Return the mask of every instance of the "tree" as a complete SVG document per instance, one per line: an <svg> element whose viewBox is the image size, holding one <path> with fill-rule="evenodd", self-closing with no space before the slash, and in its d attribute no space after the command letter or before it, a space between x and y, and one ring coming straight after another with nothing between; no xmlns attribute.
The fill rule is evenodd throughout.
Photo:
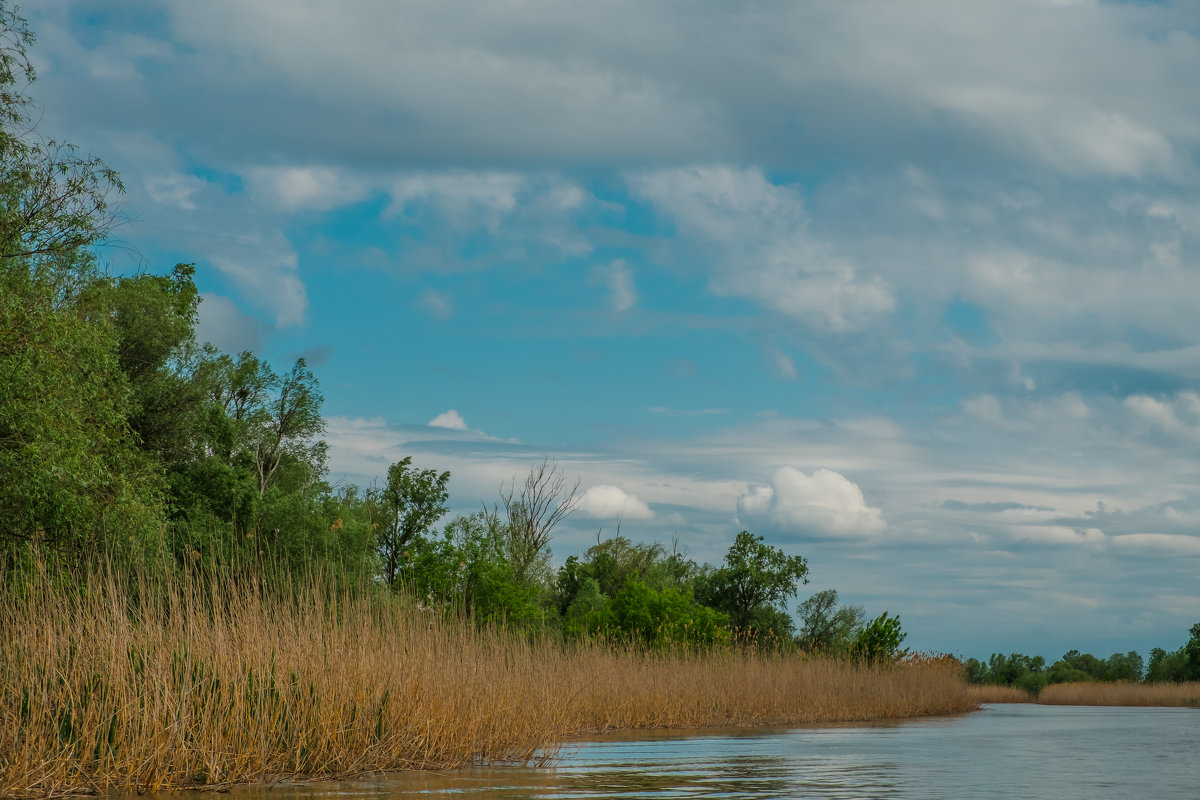
<svg viewBox="0 0 1200 800"><path fill-rule="evenodd" d="M1190 639L1182 649L1184 656L1185 663L1183 675L1183 680L1192 681L1200 681L1200 623L1196 623L1189 629Z"/></svg>
<svg viewBox="0 0 1200 800"><path fill-rule="evenodd" d="M254 455L261 497L272 482L285 456L304 461L311 461L323 453L323 444L313 439L324 430L324 421L320 414L320 406L323 400L316 378L307 367L305 359L299 358L290 372L278 381L278 392L267 406L267 413L255 439Z"/></svg>
<svg viewBox="0 0 1200 800"><path fill-rule="evenodd" d="M102 241L114 221L106 201L110 192L121 189L118 177L95 158L79 158L71 146L38 140L30 114L32 101L24 92L35 76L26 51L35 39L18 12L0 2L0 489L0 534L24 541L38 541L78 552L155 535L161 522L161 489L154 467L133 444L127 421L131 408L130 386L118 360L118 337L110 319L90 319L81 300L85 288L97 281L95 262L88 248Z"/></svg>
<svg viewBox="0 0 1200 800"><path fill-rule="evenodd" d="M554 528L577 509L580 500L577 494L579 481L568 488L565 478L556 463L544 459L541 464L531 469L518 489L514 479L506 493L502 485L500 499L505 511L509 544L509 556L518 580L523 581L529 579L533 565L548 560L550 539Z"/></svg>
<svg viewBox="0 0 1200 800"><path fill-rule="evenodd" d="M37 272L60 257L103 240L116 222L108 203L110 193L124 191L118 175L93 156L80 156L73 144L40 140L29 112L34 103L24 91L37 77L26 52L36 39L17 11L0 1L0 259L6 269L23 268ZM56 278L66 278L71 273L50 269ZM59 282L60 286L70 286L72 281Z"/></svg>
<svg viewBox="0 0 1200 800"><path fill-rule="evenodd" d="M161 486L152 463L134 445L126 420L130 405L129 385L119 366L112 329L106 324L89 321L77 312L56 309L47 293L10 291L9 274L0 274L0 477L0 534L18 540L45 543L61 550L79 553L152 535L161 521Z"/></svg>
<svg viewBox="0 0 1200 800"><path fill-rule="evenodd" d="M195 348L194 331L200 297L193 279L195 268L190 264L177 264L169 276L143 274L111 280L97 280L84 291L81 306L88 315L110 320L117 338L118 362L129 382L131 391L130 426L142 448L166 464L187 458L195 437L193 416L204 399L199 386L185 371L185 356Z"/></svg>
<svg viewBox="0 0 1200 800"><path fill-rule="evenodd" d="M798 613L801 624L799 638L800 645L809 651L829 653L846 651L854 640L857 633L863 626L865 612L861 606L838 606L838 592L832 588L815 593L798 607Z"/></svg>
<svg viewBox="0 0 1200 800"><path fill-rule="evenodd" d="M798 585L807 582L807 562L802 556L787 556L782 550L766 545L762 537L742 530L726 555L723 566L710 572L698 581L697 597L704 604L728 614L735 629L747 634L790 634L791 620L781 609L786 600L797 593Z"/></svg>
<svg viewBox="0 0 1200 800"><path fill-rule="evenodd" d="M850 654L855 658L872 663L884 663L894 661L904 656L907 651L900 650L900 646L906 635L902 630L899 617L892 617L885 612L859 630L850 646Z"/></svg>
<svg viewBox="0 0 1200 800"><path fill-rule="evenodd" d="M449 471L438 473L432 469L418 470L412 467L412 457L405 458L389 466L386 485L381 497L384 519L377 540L377 546L383 565L385 578L390 587L396 586L405 551L415 538L425 535L434 523L448 511L447 507Z"/></svg>

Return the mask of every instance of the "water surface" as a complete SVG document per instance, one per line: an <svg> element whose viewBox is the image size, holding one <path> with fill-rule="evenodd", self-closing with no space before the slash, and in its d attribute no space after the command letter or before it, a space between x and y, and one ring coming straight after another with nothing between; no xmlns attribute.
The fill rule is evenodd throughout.
<svg viewBox="0 0 1200 800"><path fill-rule="evenodd" d="M506 798L993 798L1179 798L1200 796L1200 710L1186 709L994 705L971 715L896 723L773 730L703 731L686 737L674 732L573 743L553 768L495 767L436 773L386 775L342 782L234 791L246 800L397 800L445 798L491 800Z"/></svg>

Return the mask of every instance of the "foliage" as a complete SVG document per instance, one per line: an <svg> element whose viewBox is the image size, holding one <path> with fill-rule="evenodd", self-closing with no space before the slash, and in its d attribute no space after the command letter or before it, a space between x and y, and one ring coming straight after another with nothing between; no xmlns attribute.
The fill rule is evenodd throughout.
<svg viewBox="0 0 1200 800"><path fill-rule="evenodd" d="M802 648L812 652L827 653L847 652L864 624L865 612L861 606L838 606L838 592L832 588L815 593L798 607L798 613L801 623L798 642Z"/></svg>
<svg viewBox="0 0 1200 800"><path fill-rule="evenodd" d="M119 367L115 336L109 322L91 320L74 308L57 308L49 285L24 281L25 276L8 261L0 278L0 476L0 533L11 539L45 542L55 548L83 552L126 545L152 537L161 523L160 484L152 465L135 446L127 421L131 403L129 383Z"/></svg>
<svg viewBox="0 0 1200 800"><path fill-rule="evenodd" d="M723 566L709 571L698 578L696 595L704 604L728 614L732 626L744 635L790 637L792 625L790 617L780 611L780 606L797 592L799 583L807 583L807 562L802 556L788 556L781 550L765 544L763 538L742 530L725 556Z"/></svg>
<svg viewBox="0 0 1200 800"><path fill-rule="evenodd" d="M857 633L849 648L849 653L853 658L871 663L884 663L893 662L907 655L907 651L899 648L906 636L901 627L899 616L893 617L885 612L862 627Z"/></svg>
<svg viewBox="0 0 1200 800"><path fill-rule="evenodd" d="M392 587L396 587L402 563L412 558L407 549L447 512L449 471L438 473L432 469L418 470L412 467L412 457L406 457L388 468L387 483L380 497L382 512L382 524L378 531L377 546L384 572L384 580Z"/></svg>

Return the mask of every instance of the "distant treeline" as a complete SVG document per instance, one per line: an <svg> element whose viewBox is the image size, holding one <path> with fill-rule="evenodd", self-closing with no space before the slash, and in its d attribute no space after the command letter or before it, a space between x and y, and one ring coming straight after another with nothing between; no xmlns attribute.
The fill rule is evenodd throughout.
<svg viewBox="0 0 1200 800"><path fill-rule="evenodd" d="M1062 658L1047 667L1044 657L1013 653L1009 655L994 654L985 662L970 657L963 662L968 680L975 684L1011 686L1036 694L1049 685L1058 684L1096 682L1143 682L1151 683L1200 681L1200 622L1190 628L1188 641L1175 651L1153 648L1147 663L1138 652L1115 653L1105 659L1075 650L1068 651Z"/></svg>

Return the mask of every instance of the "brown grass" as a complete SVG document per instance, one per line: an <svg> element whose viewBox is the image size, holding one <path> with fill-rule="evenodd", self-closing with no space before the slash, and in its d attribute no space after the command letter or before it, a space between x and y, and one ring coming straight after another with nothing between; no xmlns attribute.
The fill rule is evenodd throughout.
<svg viewBox="0 0 1200 800"><path fill-rule="evenodd" d="M1027 691L1017 687L992 685L972 685L968 687L968 695L975 703L1030 703L1035 702L1034 696Z"/></svg>
<svg viewBox="0 0 1200 800"><path fill-rule="evenodd" d="M570 648L448 622L393 596L331 593L316 585L299 592L265 592L253 586L204 590L193 584L158 591L141 582L135 600L113 580L95 579L84 592L37 585L26 593L4 592L0 606L0 796L44 797L84 792L134 792L267 781L280 777L331 777L381 770L447 768L480 762L541 760L553 756L559 742L581 733L615 728L809 723L960 713L976 707L956 666L934 661L889 668L732 651L707 654L654 655L585 644Z"/></svg>
<svg viewBox="0 0 1200 800"><path fill-rule="evenodd" d="M1200 682L1136 684L1120 682L1090 683L1083 682L1051 685L1042 690L1037 699L1038 703L1056 705L1132 706L1181 706L1200 707Z"/></svg>

